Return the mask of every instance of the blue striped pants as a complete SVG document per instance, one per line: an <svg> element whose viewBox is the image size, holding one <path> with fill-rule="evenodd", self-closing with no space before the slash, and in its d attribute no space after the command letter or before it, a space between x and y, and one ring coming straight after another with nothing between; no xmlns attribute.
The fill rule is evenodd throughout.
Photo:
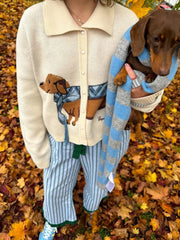
<svg viewBox="0 0 180 240"><path fill-rule="evenodd" d="M50 166L44 170L43 180L44 186L44 196L43 211L44 217L48 222L52 226L62 226L67 223L73 223L77 220L74 206L73 201L73 190L76 184L78 174L81 166L82 166L84 173L86 182L83 193L83 207L87 210L92 212L97 210L102 199L107 196L107 190L101 189L96 184L98 172L99 163L101 148L101 142L100 142L93 146L86 146L86 155L80 155L79 159L72 158L72 154L74 149L74 144L72 143L57 142L50 136L49 136L51 148L51 157Z"/></svg>

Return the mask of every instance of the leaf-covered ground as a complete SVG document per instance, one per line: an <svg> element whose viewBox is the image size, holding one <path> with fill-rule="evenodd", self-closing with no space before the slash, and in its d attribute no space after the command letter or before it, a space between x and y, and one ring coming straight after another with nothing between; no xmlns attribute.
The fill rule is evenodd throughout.
<svg viewBox="0 0 180 240"><path fill-rule="evenodd" d="M116 185L115 190L111 193L107 199L102 202L100 208L93 216L92 223L92 227L86 228L80 224L73 226L66 226L60 229L54 240L71 239L77 239L81 240L86 239L103 239L107 240L128 239L132 240L141 239L149 239L153 240L158 239L176 240L180 239L180 120L180 89L179 85L180 77L180 71L178 71L176 77L170 85L165 91L162 101L156 109L150 114L145 115L145 120L143 126L143 134L147 143L141 145L136 142L133 133L132 134L130 147L128 152L119 165L116 178ZM0 60L1 64L0 75L0 240L7 240L11 239L18 240L37 240L39 231L42 230L44 222L41 211L43 199L42 170L36 169L24 146L18 119L18 108L16 90L15 45L15 39L20 18L24 10L35 1L13 0L1 0L0 7L3 11L0 12L0 24L1 28L0 35ZM77 185L74 192L74 200L78 217L80 217L82 205L82 194L84 183L83 172L79 174Z"/></svg>

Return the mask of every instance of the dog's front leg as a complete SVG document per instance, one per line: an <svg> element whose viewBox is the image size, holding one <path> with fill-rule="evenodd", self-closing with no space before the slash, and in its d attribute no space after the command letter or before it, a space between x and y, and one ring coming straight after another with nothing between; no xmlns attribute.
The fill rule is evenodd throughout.
<svg viewBox="0 0 180 240"><path fill-rule="evenodd" d="M70 124L72 118L72 114L71 116L70 114L67 120L67 124Z"/></svg>
<svg viewBox="0 0 180 240"><path fill-rule="evenodd" d="M114 84L120 86L126 82L127 78L127 73L125 67L123 66L122 68L115 77L114 80Z"/></svg>
<svg viewBox="0 0 180 240"><path fill-rule="evenodd" d="M72 123L73 126L75 126L77 121L79 117L78 115L75 115L75 119Z"/></svg>

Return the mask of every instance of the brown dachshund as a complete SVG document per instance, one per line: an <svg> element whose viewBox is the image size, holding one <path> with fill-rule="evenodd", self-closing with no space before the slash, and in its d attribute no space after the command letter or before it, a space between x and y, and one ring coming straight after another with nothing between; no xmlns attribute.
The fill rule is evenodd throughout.
<svg viewBox="0 0 180 240"><path fill-rule="evenodd" d="M153 12L139 20L132 28L130 33L131 37L131 44L129 54L127 58L126 62L130 64L132 68L144 73L146 76L146 82L152 82L157 75L164 76L168 75L170 70L172 58L174 52L178 47L178 58L180 58L180 12L173 10L167 10L161 9ZM129 121L135 122L136 136L139 141L143 139L141 131L142 118L142 114L137 111L132 109L132 114ZM151 68L143 65L137 58L143 51L144 47L148 49L150 53ZM121 85L126 82L127 73L124 66L119 73L115 76L114 83L117 85Z"/></svg>
<svg viewBox="0 0 180 240"><path fill-rule="evenodd" d="M45 82L40 83L40 87L47 93L53 94L57 94L57 98L58 96L62 97L62 103L61 107L58 107L58 112L61 112L62 108L67 112L69 116L66 123L70 124L73 116L75 118L72 122L72 126L73 124L75 126L80 114L80 100L81 102L80 93L80 87L78 86L70 86L70 85L64 78L52 74L48 74L48 75ZM103 85L104 90L101 95L100 93L98 96L98 93L94 95L90 99L90 95L87 103L87 107L86 118L89 119L93 119L94 116L97 110L105 107L105 93L106 87L104 83ZM90 86L89 89L89 93L94 90L94 86ZM100 85L99 88L102 89L102 85ZM60 100L57 99L57 105L59 101ZM63 121L59 118L60 122L62 122Z"/></svg>

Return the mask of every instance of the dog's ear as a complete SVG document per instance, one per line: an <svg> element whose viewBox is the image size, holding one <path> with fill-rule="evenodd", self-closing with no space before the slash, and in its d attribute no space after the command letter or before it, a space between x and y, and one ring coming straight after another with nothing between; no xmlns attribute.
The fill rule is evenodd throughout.
<svg viewBox="0 0 180 240"><path fill-rule="evenodd" d="M151 16L145 16L136 23L132 28L130 33L131 37L131 41L132 55L136 57L140 55L143 50L145 46L145 35L146 27L149 21L150 17Z"/></svg>
<svg viewBox="0 0 180 240"><path fill-rule="evenodd" d="M65 94L67 93L67 90L66 89L71 86L69 84L65 79L62 79L60 80L56 83L57 89L60 93Z"/></svg>

